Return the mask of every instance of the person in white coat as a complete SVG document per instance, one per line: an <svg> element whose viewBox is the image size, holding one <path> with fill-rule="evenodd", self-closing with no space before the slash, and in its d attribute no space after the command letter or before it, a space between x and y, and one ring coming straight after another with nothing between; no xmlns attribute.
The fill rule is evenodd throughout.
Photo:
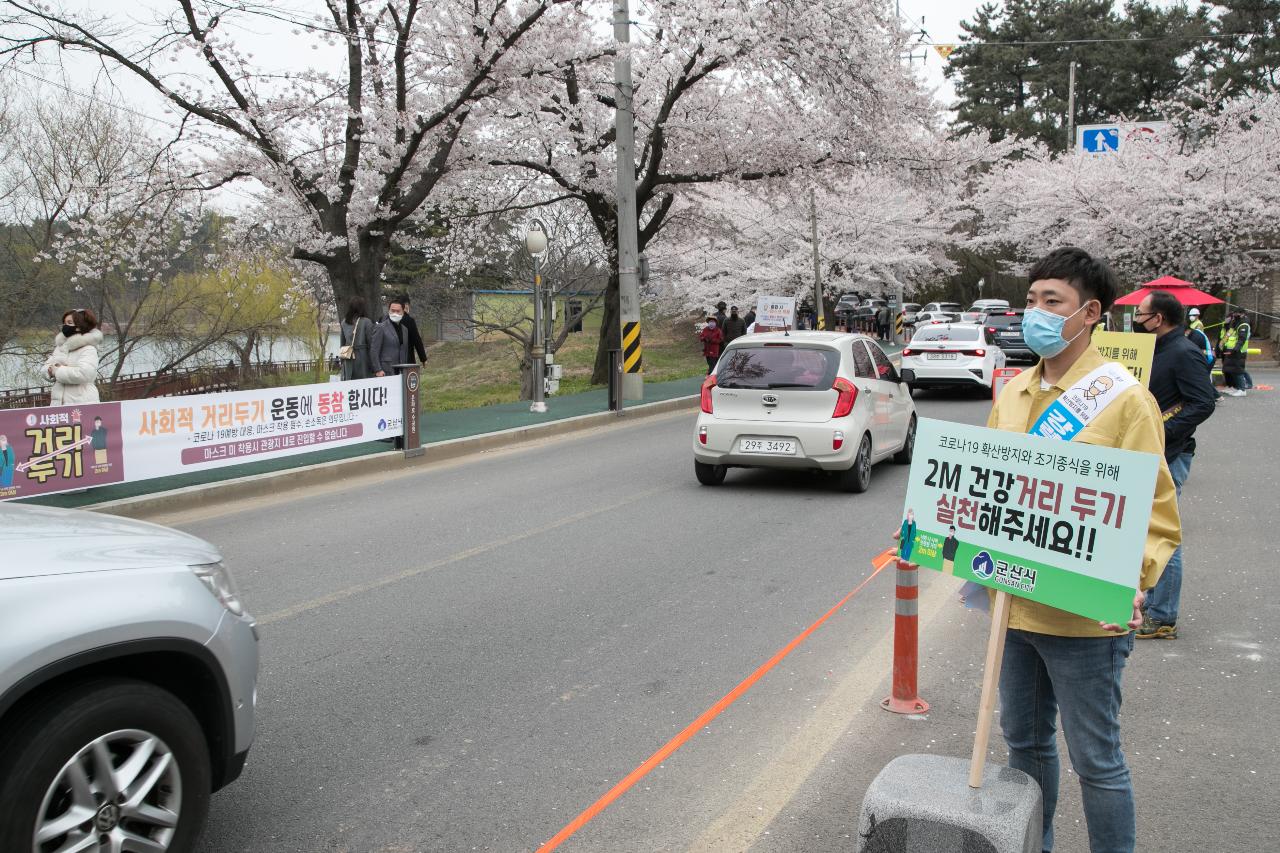
<svg viewBox="0 0 1280 853"><path fill-rule="evenodd" d="M98 348L103 340L96 316L91 309L75 309L63 315L61 332L55 337L55 348L44 364L47 380L53 383L50 395L50 406L74 405L99 402L100 398L96 385L99 363Z"/></svg>

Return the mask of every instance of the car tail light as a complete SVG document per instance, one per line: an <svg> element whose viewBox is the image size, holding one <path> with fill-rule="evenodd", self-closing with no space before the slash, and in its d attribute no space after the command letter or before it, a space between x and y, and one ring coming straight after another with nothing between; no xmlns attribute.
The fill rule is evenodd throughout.
<svg viewBox="0 0 1280 853"><path fill-rule="evenodd" d="M914 354L914 352L910 347L902 349L902 357L908 357Z"/></svg>
<svg viewBox="0 0 1280 853"><path fill-rule="evenodd" d="M708 440L707 430L707 426L700 426L698 434L700 443L703 445L706 445Z"/></svg>
<svg viewBox="0 0 1280 853"><path fill-rule="evenodd" d="M986 350L981 348L970 350L964 350L963 353L965 355L979 357L984 357L986 353Z"/></svg>
<svg viewBox="0 0 1280 853"><path fill-rule="evenodd" d="M716 376L714 375L708 375L701 388L701 412L709 414L713 414L713 402L712 389L716 386L717 382Z"/></svg>
<svg viewBox="0 0 1280 853"><path fill-rule="evenodd" d="M856 401L857 395L857 388L845 378L837 378L832 387L839 393L832 416L834 418L844 417L849 415Z"/></svg>
<svg viewBox="0 0 1280 853"><path fill-rule="evenodd" d="M843 431L834 431L832 445L834 450L838 451L842 448L845 437Z"/></svg>
<svg viewBox="0 0 1280 853"><path fill-rule="evenodd" d="M994 327L988 327L987 326L986 331L991 334L995 334L996 332L996 328Z"/></svg>

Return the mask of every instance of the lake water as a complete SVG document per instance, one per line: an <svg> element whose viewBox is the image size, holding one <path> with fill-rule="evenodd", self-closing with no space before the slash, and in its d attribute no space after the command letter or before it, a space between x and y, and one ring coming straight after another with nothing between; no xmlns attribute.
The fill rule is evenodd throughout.
<svg viewBox="0 0 1280 853"><path fill-rule="evenodd" d="M52 348L52 338L44 349L38 348L34 342L28 344L28 355L0 355L0 388L43 387L46 383L42 379L42 366ZM261 345L254 363L308 360L315 357L311 342L296 338L282 338ZM145 342L132 352L126 360L122 374L153 371L168 361L162 345ZM230 360L240 361L230 347L215 347L183 363L184 367L224 365ZM99 352L101 359L99 376L109 376L115 367L114 357L108 359L103 355L114 347L114 336L107 336ZM333 356L339 347L337 331L330 333L325 356Z"/></svg>

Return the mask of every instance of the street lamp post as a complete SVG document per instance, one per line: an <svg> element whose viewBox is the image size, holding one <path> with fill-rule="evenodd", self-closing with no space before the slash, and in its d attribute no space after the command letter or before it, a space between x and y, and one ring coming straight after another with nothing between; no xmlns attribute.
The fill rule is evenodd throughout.
<svg viewBox="0 0 1280 853"><path fill-rule="evenodd" d="M532 356L533 362L533 400L529 411L535 413L545 413L547 409L545 398L545 351L546 343L543 316L543 302L541 292L541 280L539 270L539 259L548 247L548 238L544 227L540 220L534 219L525 237L526 248L533 259L534 280L533 285L534 322Z"/></svg>

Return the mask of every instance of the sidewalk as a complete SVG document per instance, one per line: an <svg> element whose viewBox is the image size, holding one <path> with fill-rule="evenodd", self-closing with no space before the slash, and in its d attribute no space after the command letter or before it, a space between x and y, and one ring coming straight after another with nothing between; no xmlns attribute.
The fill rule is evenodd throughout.
<svg viewBox="0 0 1280 853"><path fill-rule="evenodd" d="M42 496L16 502L68 508L82 507L104 502L136 497L267 473L295 469L339 460L390 452L388 443L370 442L362 444L166 477L100 487L81 493ZM478 408L423 414L420 426L421 441L430 456L430 444L604 412L608 409L607 388L548 398L548 413L530 413L528 401L494 405ZM627 407L697 395L704 377L697 376L668 382L645 384L643 400L629 403Z"/></svg>

